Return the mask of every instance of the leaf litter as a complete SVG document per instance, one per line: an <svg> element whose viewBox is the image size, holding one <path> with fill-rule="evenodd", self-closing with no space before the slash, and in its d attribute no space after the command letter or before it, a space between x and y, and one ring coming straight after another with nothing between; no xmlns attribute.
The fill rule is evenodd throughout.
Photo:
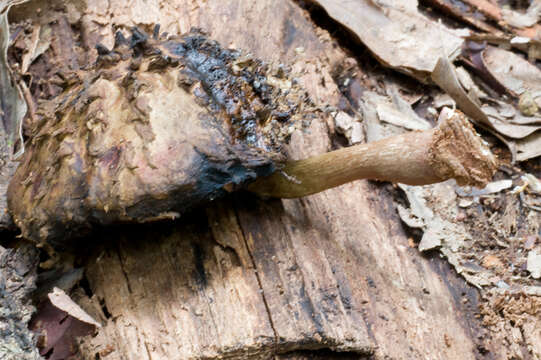
<svg viewBox="0 0 541 360"><path fill-rule="evenodd" d="M541 357L541 337L533 330L540 327L541 299L541 232L541 194L539 157L541 153L541 112L540 69L534 62L541 58L541 42L537 36L539 12L537 0L527 8L502 8L494 2L485 0L446 1L442 0L408 1L388 0L358 0L345 3L331 0L312 1L322 7L331 17L350 31L383 66L411 77L423 85L422 90L408 98L407 89L386 81L380 88L362 92L358 108L352 113L342 109L334 113L336 130L353 143L376 140L387 136L434 125L440 108L456 106L469 116L471 120L506 145L510 155L499 147L496 139L486 136L496 150L500 149L502 169L495 181L483 189L462 188L451 182L421 187L399 186L406 199L396 205L404 224L422 232L418 246L420 251L437 252L450 263L467 282L481 290L480 313L483 323L493 331L493 341L505 341L511 344L508 355L520 358L521 350L514 345L521 343L535 356ZM26 73L41 56L46 56L55 37L50 27L43 25L33 27L30 38L19 40L26 51L22 57L21 73ZM6 143L11 146L21 133L17 118L4 124ZM106 20L100 9L89 9L98 33L105 29ZM433 6L458 21L459 26L441 22L426 7ZM18 89L9 96L20 104L22 83L18 79L2 82ZM152 14L141 14L139 22L152 24ZM82 16L73 8L68 12L74 23ZM4 74L9 74L11 70L6 60L1 66ZM113 42L112 34L106 33L103 42ZM48 91L54 95L54 86ZM8 6L21 1L11 1ZM426 111L420 115L422 106Z"/></svg>
<svg viewBox="0 0 541 360"><path fill-rule="evenodd" d="M479 307L481 322L492 331L488 342L513 344L503 356L523 358L521 344L535 358L541 358L541 334L533 330L541 328L541 184L541 163L541 71L535 61L541 57L539 39L528 29L517 26L529 16L539 17L536 2L527 9L503 9L489 1L465 1L462 10L454 9L453 17L470 28L453 28L438 21L415 1L370 1L356 0L341 8L336 1L315 1L335 20L352 32L382 66L406 74L423 83L420 96L413 103L405 100L412 87L394 85L387 74L377 85L371 84L356 100L367 142L420 128L427 121L433 126L441 109L457 107L469 116L470 120L489 133L484 136L501 158L500 170L494 180L483 189L460 187L453 181L420 187L397 185L404 197L397 199L397 211L405 225L419 232L418 250L428 254L439 254L470 284L478 289L481 299ZM421 1L426 5L459 3L443 1ZM408 22L395 13L399 10L409 15ZM536 19L532 24L533 29L538 27Z"/></svg>

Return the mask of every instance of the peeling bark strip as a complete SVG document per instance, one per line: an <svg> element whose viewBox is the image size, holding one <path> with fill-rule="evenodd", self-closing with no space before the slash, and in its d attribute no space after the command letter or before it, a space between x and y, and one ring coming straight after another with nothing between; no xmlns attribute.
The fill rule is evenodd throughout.
<svg viewBox="0 0 541 360"><path fill-rule="evenodd" d="M178 38L154 39L135 29L129 42L118 32L112 52L99 44L97 65L79 77L69 79L63 94L37 109L45 122L36 129L24 158L9 188L9 205L15 221L25 237L37 241L49 241L55 245L80 234L96 223L146 221L178 216L191 206L216 198L259 176L271 174L283 159L279 152L290 132L304 123L305 108L311 108L305 94L287 76L287 71L282 68L275 69L240 52L224 49L197 31Z"/></svg>
<svg viewBox="0 0 541 360"><path fill-rule="evenodd" d="M7 196L7 186L15 171L17 164L13 161L24 152L24 144L22 136L22 124L27 108L19 87L13 77L13 75L8 63L7 51L10 43L10 34L8 20L8 13L11 6L26 2L25 0L11 1L0 1L0 230L11 230L15 227L8 213Z"/></svg>

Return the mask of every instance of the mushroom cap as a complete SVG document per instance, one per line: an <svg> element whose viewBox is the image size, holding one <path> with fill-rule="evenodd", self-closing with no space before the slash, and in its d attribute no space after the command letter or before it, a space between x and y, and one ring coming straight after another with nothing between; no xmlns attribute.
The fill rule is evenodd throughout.
<svg viewBox="0 0 541 360"><path fill-rule="evenodd" d="M102 46L97 47L99 56L96 64L78 73L68 81L63 92L55 98L40 104L38 112L42 120L32 133L25 153L8 189L8 204L15 222L21 228L23 237L39 242L47 242L55 246L64 245L84 234L95 225L122 222L142 222L177 216L196 205L215 199L279 168L285 159L280 149L292 130L306 122L310 103L305 94L289 77L282 67L275 68L238 51L224 49L197 30L180 37L151 38L137 29L133 29L131 39L127 40L118 32L114 49L109 50Z"/></svg>

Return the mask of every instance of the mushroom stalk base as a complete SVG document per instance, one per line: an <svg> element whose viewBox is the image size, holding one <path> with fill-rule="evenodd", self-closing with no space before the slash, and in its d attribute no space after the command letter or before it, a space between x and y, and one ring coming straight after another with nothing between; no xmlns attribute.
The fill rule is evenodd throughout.
<svg viewBox="0 0 541 360"><path fill-rule="evenodd" d="M284 168L267 177L260 178L247 186L248 190L265 197L292 198L306 196L359 179L370 179L416 185L425 185L444 181L453 178L461 185L470 185L482 187L490 181L497 167L497 161L463 114L457 111L448 111L441 115L445 119L435 128L424 131L415 131L374 142L345 148L302 160L287 162Z"/></svg>

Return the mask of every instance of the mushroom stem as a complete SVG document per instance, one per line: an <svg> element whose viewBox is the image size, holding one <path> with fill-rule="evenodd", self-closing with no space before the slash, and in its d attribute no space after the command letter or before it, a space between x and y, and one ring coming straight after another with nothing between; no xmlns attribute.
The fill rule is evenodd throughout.
<svg viewBox="0 0 541 360"><path fill-rule="evenodd" d="M373 179L415 185L423 185L435 183L454 178L461 185L471 185L482 187L492 178L498 162L462 113L448 110L442 113L443 119L437 127L426 131L415 131L374 142L345 148L302 160L287 162L283 168L270 176L259 179L247 186L248 190L265 197L292 198L306 196L359 179Z"/></svg>

